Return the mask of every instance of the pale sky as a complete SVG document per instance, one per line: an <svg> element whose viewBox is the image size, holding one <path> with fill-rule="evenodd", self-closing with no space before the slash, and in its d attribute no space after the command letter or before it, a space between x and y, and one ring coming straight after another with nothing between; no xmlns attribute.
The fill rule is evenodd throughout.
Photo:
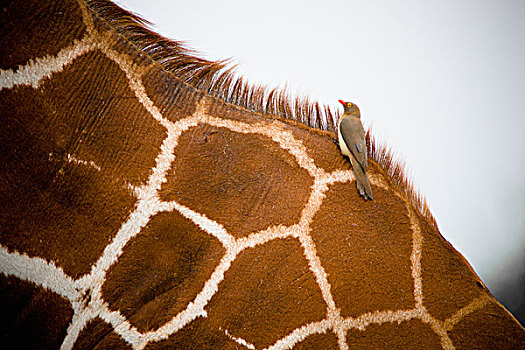
<svg viewBox="0 0 525 350"><path fill-rule="evenodd" d="M481 278L493 292L525 274L525 65L525 0L377 1L249 1L235 0L207 1L117 0L118 4L152 22L154 30L167 37L186 41L189 47L197 49L202 57L213 59L233 58L239 69L251 82L274 86L288 85L291 91L337 107L337 99L347 99L359 105L365 127L372 125L374 136L390 145L396 154L406 162L408 173L427 200L443 236L467 258ZM525 292L522 285L517 292Z"/></svg>

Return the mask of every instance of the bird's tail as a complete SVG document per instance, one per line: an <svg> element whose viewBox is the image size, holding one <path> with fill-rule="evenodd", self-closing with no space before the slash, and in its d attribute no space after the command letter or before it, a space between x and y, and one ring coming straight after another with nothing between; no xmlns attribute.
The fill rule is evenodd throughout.
<svg viewBox="0 0 525 350"><path fill-rule="evenodd" d="M373 198L372 192L368 177L366 173L363 169L358 163L354 168L354 173L356 181L357 188L360 195L366 200L372 200Z"/></svg>

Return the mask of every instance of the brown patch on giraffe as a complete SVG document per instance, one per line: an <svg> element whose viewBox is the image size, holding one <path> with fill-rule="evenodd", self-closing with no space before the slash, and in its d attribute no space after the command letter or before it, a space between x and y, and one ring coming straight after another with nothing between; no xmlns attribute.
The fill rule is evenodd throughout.
<svg viewBox="0 0 525 350"><path fill-rule="evenodd" d="M413 319L408 321L399 323L393 323L373 324L369 326L364 330L350 329L347 333L347 343L350 350L355 349L412 349L416 350L423 349L427 350L436 349L442 350L441 341L440 337L434 332L430 326L417 319Z"/></svg>
<svg viewBox="0 0 525 350"><path fill-rule="evenodd" d="M463 317L448 333L457 350L466 349L525 349L525 333L522 328L505 309L494 302L490 302L489 304Z"/></svg>
<svg viewBox="0 0 525 350"><path fill-rule="evenodd" d="M55 293L14 277L7 277L0 273L0 320L0 343L7 348L28 349L58 349L66 335L68 325L71 321L73 314L70 303Z"/></svg>
<svg viewBox="0 0 525 350"><path fill-rule="evenodd" d="M335 138L326 133L322 135L319 130L314 130L298 123L295 125L286 126L287 130L291 131L295 138L300 139L307 149L307 153L314 161L317 166L322 168L328 172L332 172L338 170L351 168L349 160L340 153L340 149L335 142Z"/></svg>
<svg viewBox="0 0 525 350"><path fill-rule="evenodd" d="M31 1L11 1L1 6L0 23L0 36L1 40L0 69L17 69L19 65L25 65L30 60L47 56L54 56L62 49L73 44L75 39L80 40L85 33L85 27L77 25L82 22L82 15L78 6L75 2L53 2L33 0Z"/></svg>
<svg viewBox="0 0 525 350"><path fill-rule="evenodd" d="M339 349L338 340L337 336L333 332L329 331L325 334L314 334L309 336L304 340L293 347L293 350L301 350L318 349L329 350L333 349L334 350Z"/></svg>
<svg viewBox="0 0 525 350"><path fill-rule="evenodd" d="M73 347L74 350L85 350L108 349L113 349L117 350L124 349L132 349L131 344L128 343L115 332L111 325L105 322L99 318L95 318L89 322L86 326L80 333Z"/></svg>
<svg viewBox="0 0 525 350"><path fill-rule="evenodd" d="M0 243L11 249L56 262L70 277L77 278L90 271L92 265L100 256L134 206L135 200L130 193L126 182L114 175L113 168L122 162L119 157L130 157L130 149L123 150L117 143L110 144L106 140L119 137L113 127L126 125L127 121L121 120L112 108L117 106L110 101L106 104L105 93L110 94L115 90L108 87L110 80L95 86L110 90L93 92L86 85L90 71L76 66L73 76L66 71L53 77L59 80L48 81L38 90L26 87L0 91L0 100L3 125L0 129L0 147L1 151L0 188ZM106 163L91 156L94 149L113 157ZM87 64L97 55L87 55L75 63ZM69 154L86 164L70 162ZM84 83L67 82L66 75ZM92 160L100 170L88 164ZM152 145L137 148L144 150ZM95 134L94 127L101 128ZM156 155L150 152L151 160ZM144 168L144 179L148 170ZM89 240L89 250L85 245ZM151 128L145 132L154 132ZM101 74L108 73L102 69Z"/></svg>
<svg viewBox="0 0 525 350"><path fill-rule="evenodd" d="M201 99L203 94L197 90L184 83L173 75L168 73L159 66L153 66L144 73L142 80L147 94L165 118L172 121L176 121L192 115L196 110L196 106Z"/></svg>
<svg viewBox="0 0 525 350"><path fill-rule="evenodd" d="M299 167L294 157L268 138L258 134L242 134L204 124L200 124L185 132L180 136L178 145L175 150L175 159L167 181L161 190L160 197L167 201L173 200L216 221L224 226L230 234L236 237L246 236L251 233L265 229L272 225L291 225L299 221L302 210L308 198L313 181L306 170Z"/></svg>
<svg viewBox="0 0 525 350"><path fill-rule="evenodd" d="M136 94L129 88L129 82L124 73L116 64L99 51L94 51L79 57L62 72L55 75L52 80L48 80L40 89L42 102L50 111L48 124L60 120L64 125L56 125L54 131L50 128L46 131L57 138L54 153L69 153L80 159L94 162L113 179L119 179L123 184L130 183L136 185L142 184L147 180L151 170L155 165L155 160L163 140L167 133L137 99Z"/></svg>
<svg viewBox="0 0 525 350"><path fill-rule="evenodd" d="M2 161L6 166L0 170L0 217L0 243L10 249L25 253L32 257L37 256L54 262L73 278L77 278L89 272L93 265L116 234L122 223L131 211L135 201L126 189L109 179L102 176L92 167L65 162L60 159L55 162L48 160L48 153L52 146L41 141L34 134L29 136L28 124L9 135L9 143L0 142L8 148L7 154Z"/></svg>
<svg viewBox="0 0 525 350"><path fill-rule="evenodd" d="M483 287L478 284L479 278L461 254L457 252L451 244L443 238L439 232L426 221L422 221L419 217L418 221L421 227L421 231L423 238L423 244L421 258L421 269L423 298L423 304L432 316L443 321L452 315L459 309L466 306L474 299L480 296L484 291Z"/></svg>
<svg viewBox="0 0 525 350"><path fill-rule="evenodd" d="M247 349L242 346L226 335L227 334L207 318L197 318L197 319L169 337L168 339L157 342L151 342L146 346L146 350L182 349L189 350L213 350L217 349L232 350Z"/></svg>
<svg viewBox="0 0 525 350"><path fill-rule="evenodd" d="M410 258L412 250L412 232L405 204L402 200L381 188L374 186L374 201L364 202L356 190L354 180L350 183L337 183L331 186L327 192L320 209L314 217L311 226L312 237L316 245L318 254L327 274L336 306L340 308L342 317L354 316L377 310L386 310L409 309L414 307L413 286Z"/></svg>
<svg viewBox="0 0 525 350"><path fill-rule="evenodd" d="M123 253L118 262L109 269L102 291L103 296L112 309L119 310L139 331L143 332L157 329L187 307L195 298L218 265L224 253L222 245L215 239L176 212L168 213L164 212L154 216L140 234L129 242L123 249Z"/></svg>
<svg viewBox="0 0 525 350"><path fill-rule="evenodd" d="M251 343L257 348L267 347L288 334L296 328L312 322L319 321L326 316L326 306L319 288L312 273L309 269L300 243L295 239L288 238L271 241L263 245L241 252L225 275L224 279L219 286L219 290L210 302L206 308L210 322L228 331L233 337L242 338Z"/></svg>

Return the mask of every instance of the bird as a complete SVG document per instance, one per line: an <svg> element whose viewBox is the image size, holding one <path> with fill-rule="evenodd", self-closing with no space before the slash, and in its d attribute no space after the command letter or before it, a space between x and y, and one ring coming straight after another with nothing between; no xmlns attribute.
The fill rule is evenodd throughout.
<svg viewBox="0 0 525 350"><path fill-rule="evenodd" d="M364 129L360 117L360 110L354 103L338 100L344 107L344 112L339 120L338 127L338 143L342 154L348 157L350 160L355 178L358 191L361 196L366 200L372 200L373 196L369 181L367 174L367 148Z"/></svg>

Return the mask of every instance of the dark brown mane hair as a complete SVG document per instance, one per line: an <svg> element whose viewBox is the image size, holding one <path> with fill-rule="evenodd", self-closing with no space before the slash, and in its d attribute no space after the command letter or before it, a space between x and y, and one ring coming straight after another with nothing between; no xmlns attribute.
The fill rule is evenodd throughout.
<svg viewBox="0 0 525 350"><path fill-rule="evenodd" d="M168 39L149 29L150 22L130 12L107 0L86 0L88 7L100 18L107 22L116 32L128 42L172 74L189 85L214 97L252 112L263 114L271 118L278 118L297 122L316 129L335 133L340 113L307 97L297 96L293 97L283 88L270 88L249 83L246 79L235 72L236 66L231 64L230 60L210 61L196 56L196 52L188 48L183 41ZM395 185L429 222L437 228L436 222L425 200L405 174L403 162L396 160L391 150L383 145L379 145L368 129L367 140L369 156L388 174Z"/></svg>

